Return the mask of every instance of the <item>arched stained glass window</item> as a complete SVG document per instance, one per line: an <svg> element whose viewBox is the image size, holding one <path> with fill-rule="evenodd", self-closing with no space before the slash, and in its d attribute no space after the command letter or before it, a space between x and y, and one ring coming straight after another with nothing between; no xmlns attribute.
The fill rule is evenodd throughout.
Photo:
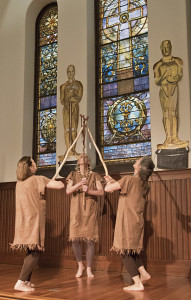
<svg viewBox="0 0 191 300"><path fill-rule="evenodd" d="M57 5L54 3L44 8L39 15L36 24L36 49L35 96L34 121L34 135L33 156L37 163L38 167L42 168L55 166L56 162L56 117L57 95L57 45L58 23L58 12Z"/></svg>
<svg viewBox="0 0 191 300"><path fill-rule="evenodd" d="M101 117L101 121L98 125L99 139L99 145L105 161L129 161L147 155L151 155L150 112L150 106L148 66L148 31L147 4L147 0L98 0L97 3L97 15L99 15L99 29L98 34L99 38L98 55L99 66L98 71L98 113Z"/></svg>

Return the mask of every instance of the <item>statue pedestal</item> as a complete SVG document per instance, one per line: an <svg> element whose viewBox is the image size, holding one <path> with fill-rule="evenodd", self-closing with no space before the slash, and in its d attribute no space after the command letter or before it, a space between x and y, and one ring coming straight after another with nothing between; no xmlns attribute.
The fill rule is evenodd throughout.
<svg viewBox="0 0 191 300"><path fill-rule="evenodd" d="M77 159L75 158L71 159L70 157L69 159L67 159L64 165L61 169L59 173L59 175L63 177L67 177L70 173L71 172L76 170L77 164ZM61 161L59 161L58 164L61 165Z"/></svg>
<svg viewBox="0 0 191 300"><path fill-rule="evenodd" d="M170 149L159 149L156 151L157 157L157 167L161 169L183 169L188 168L188 147L184 148Z"/></svg>

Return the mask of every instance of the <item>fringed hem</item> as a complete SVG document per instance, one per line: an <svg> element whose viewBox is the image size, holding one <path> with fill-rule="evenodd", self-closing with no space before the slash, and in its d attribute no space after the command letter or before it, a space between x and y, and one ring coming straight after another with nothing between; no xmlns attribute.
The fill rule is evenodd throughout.
<svg viewBox="0 0 191 300"><path fill-rule="evenodd" d="M72 242L76 240L81 241L79 242L83 241L86 242L90 240L94 242L94 243L98 242L98 238L89 238L79 237L76 237L72 238L68 238L68 241Z"/></svg>
<svg viewBox="0 0 191 300"><path fill-rule="evenodd" d="M114 245L110 250L110 251L114 252L118 255L131 255L140 254L143 249L142 248L134 249L122 249L116 248Z"/></svg>
<svg viewBox="0 0 191 300"><path fill-rule="evenodd" d="M43 252L45 251L45 247L42 247L36 244L10 244L11 250L16 251L21 251L34 250Z"/></svg>

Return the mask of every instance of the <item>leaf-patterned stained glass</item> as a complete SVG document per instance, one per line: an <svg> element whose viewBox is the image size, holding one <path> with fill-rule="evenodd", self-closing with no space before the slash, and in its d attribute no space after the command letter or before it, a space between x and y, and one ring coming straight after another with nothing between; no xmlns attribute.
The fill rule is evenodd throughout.
<svg viewBox="0 0 191 300"><path fill-rule="evenodd" d="M55 42L54 44L48 45L41 47L40 52L41 63L40 66L39 83L40 87L39 88L40 96L52 95L52 93L56 94L57 84L57 45Z"/></svg>
<svg viewBox="0 0 191 300"><path fill-rule="evenodd" d="M56 5L52 5L46 8L48 8L48 9L44 11L43 15L42 15L38 25L39 29L39 45L41 46L49 44L57 43L58 35L58 10Z"/></svg>
<svg viewBox="0 0 191 300"><path fill-rule="evenodd" d="M98 36L99 40L98 55L99 66L98 69L98 103L99 113L101 120L98 125L99 131L99 143L101 151L105 161L126 161L147 155L151 155L151 135L150 112L149 76L148 53L148 29L147 6L147 0L98 0L98 7L99 23Z"/></svg>
<svg viewBox="0 0 191 300"><path fill-rule="evenodd" d="M36 56L37 65L36 70L36 84L35 88L36 92L35 103L35 117L34 124L35 122L34 151L34 157L37 162L37 166L42 168L55 166L56 162L56 126L57 86L57 51L58 21L58 10L56 4L51 4L44 8L37 19L36 28L37 35Z"/></svg>

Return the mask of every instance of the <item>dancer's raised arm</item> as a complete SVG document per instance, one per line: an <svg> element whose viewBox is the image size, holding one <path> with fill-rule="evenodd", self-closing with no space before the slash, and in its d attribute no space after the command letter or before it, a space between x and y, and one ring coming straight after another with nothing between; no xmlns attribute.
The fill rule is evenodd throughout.
<svg viewBox="0 0 191 300"><path fill-rule="evenodd" d="M48 184L46 186L47 188L56 189L60 189L64 188L64 183L60 181L52 180L50 180Z"/></svg>
<svg viewBox="0 0 191 300"><path fill-rule="evenodd" d="M121 188L119 183L112 178L112 177L108 175L104 177L107 184L105 187L105 191L108 192L112 192L116 190L119 190Z"/></svg>

